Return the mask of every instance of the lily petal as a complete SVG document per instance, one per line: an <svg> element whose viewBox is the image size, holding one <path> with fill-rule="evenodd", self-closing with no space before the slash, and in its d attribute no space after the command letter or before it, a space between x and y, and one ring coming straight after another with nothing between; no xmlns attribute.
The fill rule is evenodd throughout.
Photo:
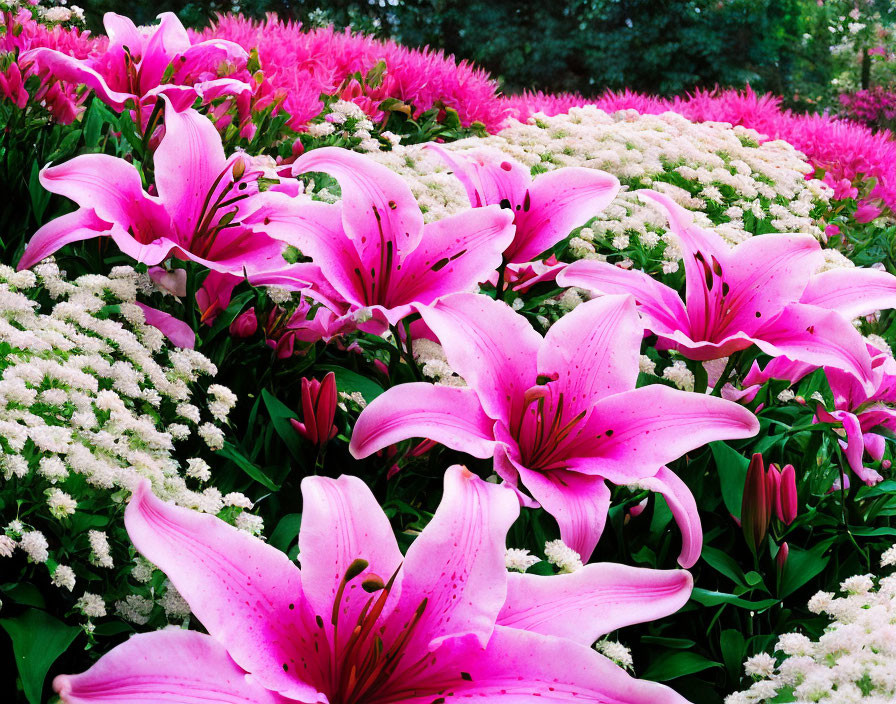
<svg viewBox="0 0 896 704"><path fill-rule="evenodd" d="M413 303L429 305L442 295L472 290L502 263L502 253L514 238L513 217L509 211L490 206L469 210L425 225L423 239L418 247L404 258L399 275L388 293L389 306Z"/></svg>
<svg viewBox="0 0 896 704"><path fill-rule="evenodd" d="M619 628L664 617L676 612L688 601L694 583L689 572L682 570L656 570L611 563L594 563L570 573L551 576L509 573L507 600L498 618L499 625L568 639L587 647L606 634Z"/></svg>
<svg viewBox="0 0 896 704"><path fill-rule="evenodd" d="M141 303L134 303L143 311L146 324L157 328L177 347L181 348L194 349L195 345L195 334L189 325L169 314Z"/></svg>
<svg viewBox="0 0 896 704"><path fill-rule="evenodd" d="M480 458L490 458L494 451L494 421L485 414L479 399L472 389L440 386L422 382L399 384L374 399L361 413L354 427L349 450L355 458L362 458L394 443L414 437L422 437Z"/></svg>
<svg viewBox="0 0 896 704"><path fill-rule="evenodd" d="M337 480L321 477L307 477L302 480L303 509L299 545L305 595L314 613L321 616L332 639L332 616L336 593L349 567L357 559L367 560L369 567L347 584L340 601L338 634L341 643L351 635L352 629L358 621L358 614L372 596L360 588L365 576L372 573L387 581L402 563L403 558L388 520L367 485L357 477L342 476Z"/></svg>
<svg viewBox="0 0 896 704"><path fill-rule="evenodd" d="M143 54L140 61L139 70L140 91L144 93L160 84L165 72L174 59L185 52L190 48L190 40L189 35L177 16L172 12L164 12L158 15L159 24L153 27L151 34L147 38Z"/></svg>
<svg viewBox="0 0 896 704"><path fill-rule="evenodd" d="M174 221L177 231L189 237L195 232L202 218L207 196L227 163L220 137L213 123L205 116L192 109L177 112L168 97L162 96L165 103L165 134L153 156L156 172L156 184L160 198ZM225 176L221 182L229 182L229 177Z"/></svg>
<svg viewBox="0 0 896 704"><path fill-rule="evenodd" d="M596 403L592 414L569 450L572 457L567 466L571 469L605 477L618 484L654 476L660 467L711 441L752 437L759 431L759 423L751 412L735 403L711 396L685 392L655 384L605 398Z"/></svg>
<svg viewBox="0 0 896 704"><path fill-rule="evenodd" d="M533 180L523 201L521 209L515 210L517 234L512 245L505 254L506 260L519 263L532 260L567 237L574 228L582 225L605 209L619 193L620 183L616 177L608 173L594 169L575 167L567 167L539 175Z"/></svg>
<svg viewBox="0 0 896 704"><path fill-rule="evenodd" d="M403 704L429 704L444 691L451 691L456 699L473 702L500 701L505 704L553 704L575 702L590 704L688 704L687 700L673 690L659 683L636 679L593 649L564 639L497 625L485 652L473 649L468 643L458 643L453 652L436 653L435 673L428 669L414 688L424 694L400 699ZM463 672L463 676L450 679L448 673ZM440 679L438 669L446 673Z"/></svg>
<svg viewBox="0 0 896 704"><path fill-rule="evenodd" d="M850 372L862 382L869 394L873 393L874 387L871 357L861 336L847 319L836 312L805 304L790 304L783 312L755 332L755 343L763 351L774 356L784 355L793 360L816 365L834 367Z"/></svg>
<svg viewBox="0 0 896 704"><path fill-rule="evenodd" d="M516 205L521 204L531 179L529 171L525 166L511 159L497 149L478 149L466 151L449 150L431 141L424 148L434 152L449 166L465 188L472 208L478 208L490 205L502 205L502 201L506 201L505 207L515 211Z"/></svg>
<svg viewBox="0 0 896 704"><path fill-rule="evenodd" d="M92 209L81 208L73 212L61 216L49 222L43 226L35 233L27 244L24 252L17 266L18 270L29 268L52 254L68 244L93 238L108 233L112 225L100 219Z"/></svg>
<svg viewBox="0 0 896 704"><path fill-rule="evenodd" d="M45 71L58 80L76 85L85 85L97 95L101 101L109 105L119 112L124 110L126 102L130 100L136 104L136 98L133 94L121 92L112 89L101 74L94 69L85 61L52 49L44 47L39 47L22 53L19 61L22 65L33 63L41 73Z"/></svg>
<svg viewBox="0 0 896 704"><path fill-rule="evenodd" d="M214 639L223 645L237 664L250 673L264 687L304 702L316 702L319 689L313 685L321 677L319 661L308 661L315 640L322 637L303 594L300 572L284 553L212 516L166 503L152 495L147 481L136 488L125 513L125 525L134 544L141 553L164 572ZM325 641L320 650L327 653Z"/></svg>
<svg viewBox="0 0 896 704"><path fill-rule="evenodd" d="M337 179L342 189L342 211L345 230L354 243L367 270L375 267L377 279L385 269L385 255L388 248L392 248L392 267L401 262L403 257L420 243L423 233L423 216L408 186L401 177L394 172L362 155L339 147L324 147L307 152L293 164L293 175L314 171L327 173Z"/></svg>
<svg viewBox="0 0 896 704"><path fill-rule="evenodd" d="M235 664L223 646L210 636L192 631L175 629L135 635L103 656L86 672L76 675L61 675L54 679L53 686L64 704L96 704L114 702L125 704L156 704L167 701L182 704L207 704L212 701L224 704L284 704L288 701L249 678L246 672Z"/></svg>
<svg viewBox="0 0 896 704"><path fill-rule="evenodd" d="M585 289L596 294L632 294L638 304L638 312L645 318L647 326L654 333L670 333L677 330L687 333L689 329L689 319L683 303L675 290L661 283L644 272L636 270L624 270L612 264L588 260L579 260L569 265L557 275L557 284L566 287L573 286Z"/></svg>
<svg viewBox="0 0 896 704"><path fill-rule="evenodd" d="M849 320L881 310L896 308L896 277L887 272L866 268L850 268L836 269L820 273L811 278L800 302L836 311Z"/></svg>
<svg viewBox="0 0 896 704"><path fill-rule="evenodd" d="M473 634L484 648L489 640L497 617L506 598L506 571L504 557L507 531L520 514L519 502L514 492L504 487L484 481L463 467L453 466L445 472L443 498L432 520L408 550L401 574L400 599L391 621L403 628L425 600L425 608L406 648L408 652L434 650L447 638Z"/></svg>
<svg viewBox="0 0 896 704"><path fill-rule="evenodd" d="M548 383L552 389L563 394L564 411L568 409L569 417L590 409L596 400L635 388L638 376L640 343L643 336L643 327L637 314L634 299L630 296L606 296L580 305L563 317L549 329L538 352L538 374L554 380Z"/></svg>
<svg viewBox="0 0 896 704"><path fill-rule="evenodd" d="M690 568L698 561L702 551L703 535L701 523L695 498L685 483L665 465L653 476L639 480L639 485L649 490L662 493L682 534L682 549L677 562L684 568Z"/></svg>
<svg viewBox="0 0 896 704"><path fill-rule="evenodd" d="M506 304L481 295L463 293L445 297L433 306L421 307L419 311L424 321L438 338L443 347L449 364L476 392L487 416L508 421L513 413L520 413L525 391L535 383L537 375L536 358L542 338L523 317L516 313Z"/></svg>
<svg viewBox="0 0 896 704"><path fill-rule="evenodd" d="M536 471L518 465L517 469L524 485L545 510L558 522L562 541L581 555L583 562L587 562L594 550L604 529L610 502L610 492L602 477L557 469L544 472Z"/></svg>

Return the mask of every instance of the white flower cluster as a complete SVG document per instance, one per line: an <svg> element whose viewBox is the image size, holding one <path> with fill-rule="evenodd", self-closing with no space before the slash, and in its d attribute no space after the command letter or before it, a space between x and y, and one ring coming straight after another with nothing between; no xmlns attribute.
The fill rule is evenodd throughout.
<svg viewBox="0 0 896 704"><path fill-rule="evenodd" d="M729 695L725 704L759 704L773 700L783 691L792 692L786 700L799 703L826 702L841 704L890 704L896 700L896 574L877 579L870 575L859 575L846 580L840 585L844 596L838 597L831 593L819 592L809 602L809 610L830 615L831 622L817 642L800 633L783 634L778 640L775 650L783 655L780 661L768 654L759 654L748 659L745 664L746 673L757 679L749 689ZM896 565L896 545L882 555L881 566Z"/></svg>
<svg viewBox="0 0 896 704"><path fill-rule="evenodd" d="M212 515L233 506L233 520L239 522L238 511L252 507L247 497L235 493L225 496L215 487L202 485L211 478L209 465L197 457L182 468L174 454L176 443L196 433L213 449L223 444L223 432L214 422L223 422L238 399L227 387L211 384L206 405L213 420L203 423L199 408L191 403L197 379L218 371L205 356L190 349L171 349L158 329L146 324L142 309L135 304L140 277L131 267L115 267L108 277L89 275L69 282L50 259L31 271L18 272L0 264L0 505L28 516L27 523L10 514L0 532L0 560L20 550L34 563L47 563L53 585L73 592L79 563L107 569L115 568L114 547L126 538L122 525L110 525L108 530L86 530L74 536L74 548L57 555L45 536L73 526L81 510L105 516L124 503L130 490L148 478L156 496ZM79 602L85 615L102 611L89 594ZM242 521L248 531L260 531L256 516ZM53 302L43 307L35 301L48 294ZM48 532L45 525L54 521L62 524Z"/></svg>
<svg viewBox="0 0 896 704"><path fill-rule="evenodd" d="M333 135L349 140L354 149L363 152L378 152L384 146L373 134L374 124L358 105L349 101L337 100L325 109L323 121L310 124L306 128L309 135L316 139L324 139ZM391 144L396 145L400 142L400 136L386 132L382 134Z"/></svg>
<svg viewBox="0 0 896 704"><path fill-rule="evenodd" d="M616 175L625 187L612 203L570 241L570 254L576 258L605 258L605 252L624 252L636 241L647 250L662 249L664 273L676 271L680 254L673 239L666 237L664 216L653 206L640 202L635 189L647 187L663 192L696 214L697 223L715 230L733 244L750 237L753 231L804 232L823 237L812 211L830 201L831 189L820 180L805 178L813 169L802 154L783 141L760 142L757 132L723 123L693 123L678 114L640 115L631 110L609 114L589 105L552 118L539 114L525 124L516 122L495 136L470 138L442 146L457 152L484 148L511 157L529 167L534 174L569 166L599 169ZM404 176L429 221L437 220L470 206L464 188L438 156L419 146L396 146L390 151L369 155Z"/></svg>
<svg viewBox="0 0 896 704"><path fill-rule="evenodd" d="M466 386L466 382L449 366L442 346L435 342L425 338L413 340L413 350L414 358L421 367L422 374L427 378L433 380L437 385L461 387Z"/></svg>

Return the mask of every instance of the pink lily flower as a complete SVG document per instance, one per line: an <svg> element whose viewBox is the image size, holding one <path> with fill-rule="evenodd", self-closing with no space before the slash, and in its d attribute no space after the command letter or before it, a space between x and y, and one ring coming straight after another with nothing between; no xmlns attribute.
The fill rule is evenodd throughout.
<svg viewBox="0 0 896 704"><path fill-rule="evenodd" d="M293 174L324 172L336 177L342 189L342 203L330 204L271 193L271 203L250 216L246 223L256 223L266 232L298 248L319 267L324 278L345 301L350 313L363 310L377 322L393 325L411 313L415 304L427 305L448 294L472 289L501 264L501 254L514 239L513 214L495 206L471 210L426 225L409 187L397 174L357 153L334 147L324 147L304 154L293 164Z"/></svg>
<svg viewBox="0 0 896 704"><path fill-rule="evenodd" d="M872 376L871 391L854 376L835 367L825 367L824 371L834 398L834 410L829 411L818 403L815 416L818 421L832 423L841 427L846 438L838 440L850 467L863 482L872 486L884 478L875 469L864 466L863 459L866 452L874 461L881 461L885 451L885 438L874 428L882 428L896 433L896 409L889 406L896 403L896 361L884 352L869 344L867 349L872 359ZM797 382L818 367L794 362L782 356L771 361L761 370L756 362L743 382L754 396L760 385L773 378Z"/></svg>
<svg viewBox="0 0 896 704"><path fill-rule="evenodd" d="M688 572L651 570L611 564L594 564L567 576L509 575L504 565L506 533L520 511L514 493L479 479L460 466L446 472L444 497L433 519L402 557L387 517L361 479L309 477L302 481L304 508L300 537L301 571L285 554L213 517L165 503L150 494L147 482L138 487L126 511L126 528L139 551L163 570L209 634L176 629L136 635L107 654L83 674L58 676L53 683L64 704L179 702L186 704L227 701L243 704L285 704L289 702L355 704L430 704L447 698L504 699L514 704L575 700L595 704L687 704L685 699L661 684L634 679L589 646L603 632L677 611L687 600L693 583Z"/></svg>
<svg viewBox="0 0 896 704"><path fill-rule="evenodd" d="M732 402L657 385L636 389L642 328L631 296L610 296L580 305L552 326L544 338L507 305L477 294L456 294L418 312L442 344L449 365L468 383L466 389L413 382L392 387L362 410L354 429L349 451L358 459L394 443L414 437L426 438L480 458L494 457L495 472L514 487L521 480L536 500L558 521L562 540L588 560L603 530L611 496L604 479L620 485L646 481L651 489L672 496L686 522L698 522L695 505L684 483L663 465L708 442L754 436L760 427L752 413ZM688 567L699 556L702 533L685 528L684 535L698 544L685 544L680 563Z"/></svg>
<svg viewBox="0 0 896 704"><path fill-rule="evenodd" d="M505 262L519 264L531 261L567 237L574 228L583 225L609 205L619 192L620 184L615 176L595 169L568 167L545 173L533 179L528 168L495 150L451 151L430 142L426 147L439 155L465 187L471 206L475 208L497 204L513 212L516 235L503 254Z"/></svg>
<svg viewBox="0 0 896 704"><path fill-rule="evenodd" d="M577 286L598 294L634 294L647 328L660 338L661 347L676 349L689 358L702 361L725 357L754 344L770 356L784 356L818 366L833 366L850 372L866 384L871 383L871 361L861 337L849 322L858 312L896 306L896 277L869 269L852 269L813 275L824 261L818 243L809 235L774 234L754 237L730 249L718 235L693 225L693 215L664 195L649 191L638 192L665 211L682 248L686 277L686 295L683 303L676 291L637 270L625 271L606 262L576 261L559 274L557 280L561 286Z"/></svg>
<svg viewBox="0 0 896 704"><path fill-rule="evenodd" d="M148 32L140 31L128 17L109 12L104 15L104 25L110 44L99 58L81 60L52 49L41 47L23 53L20 60L24 64L34 64L39 72L47 73L64 82L87 85L103 102L120 112L130 103L138 112L143 130L144 111L152 108L158 96L172 86L188 88L172 93L181 109L190 106L197 97L210 99L223 94L237 96L253 89L246 81L224 76L245 71L249 56L243 48L231 41L214 39L193 44L186 30L173 12L159 14L160 23Z"/></svg>
<svg viewBox="0 0 896 704"><path fill-rule="evenodd" d="M38 230L26 247L18 269L30 267L67 244L99 236L110 236L124 253L145 264L156 265L171 256L196 261L213 270L238 274L253 273L283 266L281 243L260 232L252 232L240 224L247 214L264 203L267 193L259 193L257 181L260 172L251 168L251 158L238 154L226 159L220 137L211 122L192 108L178 113L165 96L165 135L154 155L156 196L143 191L140 172L130 162L104 154L86 154L41 171L40 182L48 191L65 196L81 207L48 223Z"/></svg>

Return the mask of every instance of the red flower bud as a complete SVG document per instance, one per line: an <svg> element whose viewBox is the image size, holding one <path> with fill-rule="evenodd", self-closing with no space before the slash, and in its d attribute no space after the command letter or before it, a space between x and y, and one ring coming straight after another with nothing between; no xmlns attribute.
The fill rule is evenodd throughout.
<svg viewBox="0 0 896 704"><path fill-rule="evenodd" d="M337 392L334 372L329 372L322 382L312 379L302 378L301 383L302 411L302 422L291 418L291 423L298 433L314 444L323 446L336 435L337 429L333 423L337 402Z"/></svg>
<svg viewBox="0 0 896 704"><path fill-rule="evenodd" d="M776 505L779 519L787 525L791 524L798 514L798 496L795 475L795 470L793 465L788 464L782 469L779 489L778 500Z"/></svg>
<svg viewBox="0 0 896 704"><path fill-rule="evenodd" d="M787 542L783 542L780 546L776 558L776 563L779 579L786 564L789 554L789 546Z"/></svg>
<svg viewBox="0 0 896 704"><path fill-rule="evenodd" d="M755 453L752 458L747 472L743 496L741 514L742 529L747 543L753 553L757 554L766 536L771 516L772 502L768 489L769 481L766 474L761 454Z"/></svg>
<svg viewBox="0 0 896 704"><path fill-rule="evenodd" d="M239 315L231 324L229 328L231 335L235 337L242 338L250 337L256 333L258 326L258 322L254 307L250 308Z"/></svg>

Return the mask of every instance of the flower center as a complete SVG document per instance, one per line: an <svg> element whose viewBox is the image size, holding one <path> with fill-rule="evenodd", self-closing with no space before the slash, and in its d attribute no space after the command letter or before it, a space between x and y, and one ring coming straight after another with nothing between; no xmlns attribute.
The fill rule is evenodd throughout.
<svg viewBox="0 0 896 704"><path fill-rule="evenodd" d="M196 226L192 236L191 249L200 256L208 258L218 234L226 229L240 227L240 222L235 221L240 212L237 203L249 197L248 188L245 163L241 157L226 166L216 178L207 194ZM233 178L218 191L221 181L231 172Z"/></svg>
<svg viewBox="0 0 896 704"><path fill-rule="evenodd" d="M411 617L397 633L386 632L386 623L379 622L397 576L398 569L385 584L378 575L368 573L360 585L370 596L353 624L340 618L346 586L367 568L369 562L359 558L350 565L337 590L330 619L333 631L330 691L328 697L331 704L360 704L369 700L388 683L402 659L406 648L427 606L428 599L424 598ZM324 629L323 618L317 616L318 627ZM419 668L426 654L412 669ZM345 629L350 629L346 638Z"/></svg>
<svg viewBox="0 0 896 704"><path fill-rule="evenodd" d="M523 462L529 469L554 469L563 457L562 450L564 442L584 418L588 411L584 410L564 422L564 394L559 392L555 404L550 385L539 385L530 388L525 394L523 407L515 433L520 449Z"/></svg>

